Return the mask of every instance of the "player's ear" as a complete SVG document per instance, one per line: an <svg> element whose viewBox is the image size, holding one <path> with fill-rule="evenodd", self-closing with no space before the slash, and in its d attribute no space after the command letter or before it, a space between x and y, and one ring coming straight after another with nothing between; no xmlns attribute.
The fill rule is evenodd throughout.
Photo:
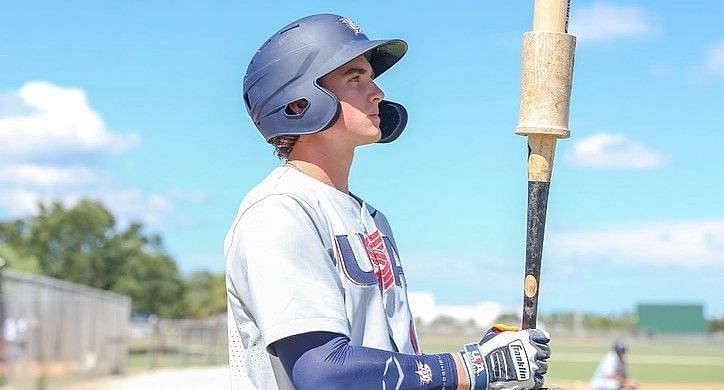
<svg viewBox="0 0 724 390"><path fill-rule="evenodd" d="M308 101L305 99L299 99L287 105L285 111L287 115L299 115L303 113L309 105Z"/></svg>

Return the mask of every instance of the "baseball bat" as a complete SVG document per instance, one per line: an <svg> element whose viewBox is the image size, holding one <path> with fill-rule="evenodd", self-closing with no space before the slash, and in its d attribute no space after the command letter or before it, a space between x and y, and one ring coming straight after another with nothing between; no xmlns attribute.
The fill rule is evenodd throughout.
<svg viewBox="0 0 724 390"><path fill-rule="evenodd" d="M521 329L536 328L537 317L541 267L549 188L557 139L570 137L568 125L575 45L575 37L567 33L570 7L570 0L534 0L533 30L523 35L521 70L521 87L519 121L515 133L527 137L528 143L528 192L524 292Z"/></svg>

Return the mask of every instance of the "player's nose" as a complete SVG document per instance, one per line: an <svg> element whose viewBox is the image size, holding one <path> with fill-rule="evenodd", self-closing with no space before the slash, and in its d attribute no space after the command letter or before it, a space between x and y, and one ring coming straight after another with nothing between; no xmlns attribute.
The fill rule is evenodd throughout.
<svg viewBox="0 0 724 390"><path fill-rule="evenodd" d="M377 85L374 81L371 84L370 101L378 103L384 99L384 93Z"/></svg>

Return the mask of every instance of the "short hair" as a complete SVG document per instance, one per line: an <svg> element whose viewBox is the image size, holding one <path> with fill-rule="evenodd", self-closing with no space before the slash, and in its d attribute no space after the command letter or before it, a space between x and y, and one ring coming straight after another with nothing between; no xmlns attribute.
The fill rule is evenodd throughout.
<svg viewBox="0 0 724 390"><path fill-rule="evenodd" d="M280 135L282 136L277 136L270 139L269 143L274 146L275 150L275 154L282 160L287 160L295 144L299 140L299 135Z"/></svg>

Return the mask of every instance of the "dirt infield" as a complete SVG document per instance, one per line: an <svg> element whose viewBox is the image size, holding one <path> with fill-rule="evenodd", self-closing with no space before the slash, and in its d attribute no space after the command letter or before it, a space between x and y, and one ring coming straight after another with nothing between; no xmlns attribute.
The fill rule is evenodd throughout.
<svg viewBox="0 0 724 390"><path fill-rule="evenodd" d="M230 386L228 367L200 367L196 368L179 368L160 369L147 372L123 376L100 378L80 383L75 383L58 388L64 390L168 390L207 390L228 390Z"/></svg>
<svg viewBox="0 0 724 390"><path fill-rule="evenodd" d="M638 390L724 390L724 383L677 383L673 384L653 383L640 383ZM549 384L552 386L558 387L565 390L589 390L588 384L584 382L572 382L568 383L560 382Z"/></svg>

